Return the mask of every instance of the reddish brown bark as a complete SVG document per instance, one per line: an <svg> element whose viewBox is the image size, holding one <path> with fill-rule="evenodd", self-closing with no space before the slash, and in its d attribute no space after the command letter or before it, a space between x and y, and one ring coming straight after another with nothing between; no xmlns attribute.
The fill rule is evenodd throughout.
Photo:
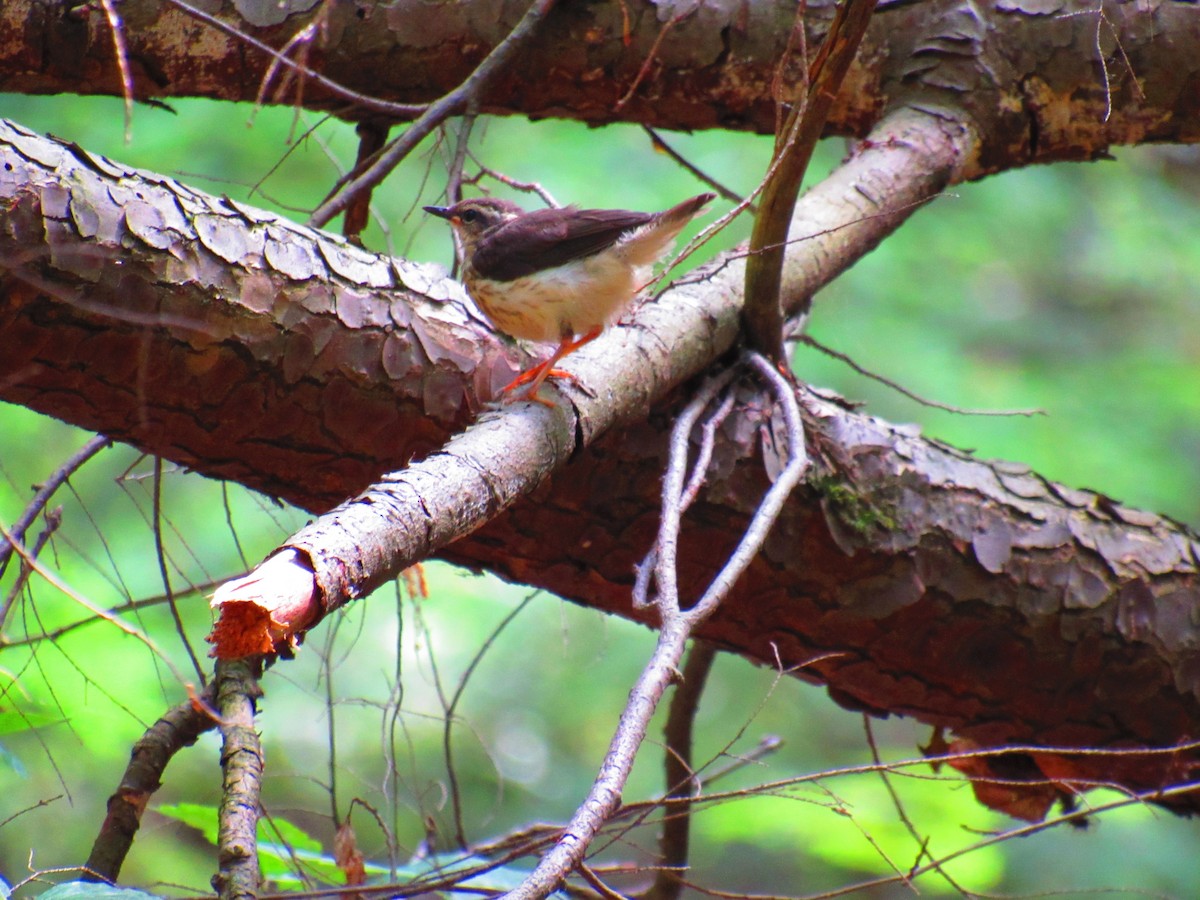
<svg viewBox="0 0 1200 900"><path fill-rule="evenodd" d="M883 0L829 122L831 133L863 136L897 100L967 112L985 138L974 163L982 173L1026 162L1094 158L1114 143L1196 140L1200 118L1200 28L1190 4L1160 0L1104 6L1071 0L1011 0L985 4L948 0ZM310 79L303 84L285 68L264 85L272 56L168 2L128 0L121 7L138 98L203 97L302 104L355 118L387 116L363 105L369 97L404 103L427 103L459 84L516 23L529 4L523 0L470 0L447 5L408 0L382 5L344 2L248 3L222 6L220 21L267 46L281 49L311 23L316 32L291 52L323 77L360 95L358 102ZM482 97L481 112L570 118L595 124L630 121L677 129L775 130L776 106L770 89L796 13L792 3L706 2L698 5L626 0L563 5L548 19L531 48ZM97 4L69 5L11 0L0 7L0 90L33 93L72 92L120 95L120 75L104 14ZM810 0L808 46L817 47L834 6L833 0Z"/></svg>
<svg viewBox="0 0 1200 900"><path fill-rule="evenodd" d="M143 181L79 150L12 133L0 178L0 260L6 269L0 306L0 395L121 438L215 476L235 479L320 511L413 459L427 459L430 482L406 486L412 543L374 571L338 571L336 564L376 536L321 524L295 541L315 565L323 614L439 543L454 523L427 513L439 472L474 470L480 490L467 504L507 511L441 554L635 619L647 616L628 605L632 570L653 535L666 429L687 381L731 347L737 335L737 279L731 264L666 297L580 362L586 383L605 385L604 397L576 397L534 424L528 445L549 460L541 471L510 475L512 442L497 442L490 465L438 450L518 364L458 300L462 294L421 266L387 263L273 217L195 193L167 179ZM1047 482L1017 467L982 461L815 398L809 401L821 467L703 636L754 660L800 666L849 707L914 715L978 745L1170 746L1193 739L1198 712L1200 555L1194 534L1176 523ZM1098 157L1112 141L1197 138L1196 25L1184 4L1123 4L1107 13L1142 88L1126 77L1081 4L1030 2L1020 4L887 3L834 127L861 135L887 99L924 110L923 124L872 137L835 177L805 198L804 220L815 230L861 223L806 245L785 274L785 302L793 309L894 226L879 219L955 180L1036 160ZM714 4L663 39L663 66L621 114L659 124L763 128L774 108L766 86L775 47L770 24L748 19L713 28ZM611 23L592 45L585 20L567 17L530 62L544 78L519 69L487 99L491 109L607 121L627 67ZM689 513L681 575L682 591L694 595L733 542L765 484L750 396L729 426L705 498ZM113 90L101 28L89 23L60 58L52 40L27 40L72 25L13 17L18 2L0 12L0 68L10 88L56 90L90 70L92 84ZM185 70L163 36L198 27L141 2L121 6L128 22L145 15L134 55L160 94L255 91L262 63L231 71L226 38ZM352 42L343 50L380 90L396 75L409 79L394 96L425 99L453 81L494 39L479 35L472 13L488 4L462 4L446 38L418 47L397 70L373 71ZM1154 758L1028 754L1018 777L1107 779L1143 791L1191 777L1197 754L1190 748ZM641 6L627 70L659 29ZM337 9L332 47L364 34ZM346 79L338 54L322 47L312 58ZM608 16L616 7L585 4L570 16Z"/></svg>

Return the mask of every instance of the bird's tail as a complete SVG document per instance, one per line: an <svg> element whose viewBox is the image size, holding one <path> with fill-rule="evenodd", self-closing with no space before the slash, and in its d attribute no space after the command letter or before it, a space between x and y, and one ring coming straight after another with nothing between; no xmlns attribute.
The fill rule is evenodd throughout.
<svg viewBox="0 0 1200 900"><path fill-rule="evenodd" d="M677 233L693 218L704 210L709 203L716 198L716 193L706 192L690 198L659 214L658 220L664 224L678 222Z"/></svg>
<svg viewBox="0 0 1200 900"><path fill-rule="evenodd" d="M717 196L713 193L703 193L682 202L656 215L648 222L623 241L623 253L633 265L640 267L651 266L667 252L682 229Z"/></svg>

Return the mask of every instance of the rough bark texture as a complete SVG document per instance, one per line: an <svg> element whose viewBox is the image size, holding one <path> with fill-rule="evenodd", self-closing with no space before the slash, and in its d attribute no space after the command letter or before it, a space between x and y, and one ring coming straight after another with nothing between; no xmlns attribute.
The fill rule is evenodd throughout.
<svg viewBox="0 0 1200 900"><path fill-rule="evenodd" d="M1200 131L1200 26L1192 3L1175 0L1104 5L1102 23L1096 3L1064 0L1004 0L992 4L954 0L884 0L830 120L830 132L863 137L896 98L954 107L969 113L986 139L975 161L975 175L1023 162L1092 158L1113 143L1195 140ZM796 14L793 0L767 2L614 0L606 3L565 3L550 17L532 48L482 98L482 112L571 118L596 124L629 120L668 128L773 131L776 111L770 88ZM524 0L468 0L449 4L407 0L385 5L351 0L221 3L199 0L194 5L271 47L280 48L316 18L315 37L292 54L340 86L370 97L410 103L428 102L460 83L512 27L529 4ZM121 4L138 98L198 96L251 101L259 97L271 57L164 0L129 0ZM120 79L104 14L98 6L36 0L10 0L0 7L0 91L121 94ZM303 88L303 103L354 118L382 115L309 80ZM832 13L832 0L808 3L809 46L816 46ZM264 95L272 102L294 103L297 81L276 73ZM625 104L618 103L635 83L663 29L649 73Z"/></svg>
<svg viewBox="0 0 1200 900"><path fill-rule="evenodd" d="M199 194L168 179L140 177L75 148L5 130L0 174L0 335L0 396L113 435L217 477L234 478L312 509L324 509L413 458L430 456L516 366L449 285L421 266L387 262L255 210ZM1198 542L1182 525L1046 482L1021 468L980 461L816 397L808 401L821 467L703 636L757 661L803 664L849 707L911 714L982 745L1169 746L1194 738L1200 690ZM832 127L861 136L888 105L925 109L924 123L872 135L839 173L804 198L801 218L814 232L927 197L947 182L1033 161L1101 156L1111 142L1198 138L1200 23L1190 2L1114 4L1099 23L1094 5L1040 1L984 3L884 2ZM653 536L665 438L680 386L735 342L740 268L731 262L665 297L581 359L576 371L620 397L564 403L548 437L575 457L532 495L442 555L627 616L632 569ZM649 79L614 113L659 31L686 7L629 1L632 43L621 42L620 4L567 4L530 55L485 97L484 110L608 121L618 117L680 127L771 128L775 111L768 87L795 4L706 3L671 26ZM333 78L400 99L428 99L462 78L511 23L524 5L399 3L389 7L335 2L308 60ZM251 97L267 60L161 2L122 3L142 93ZM12 90L116 90L110 43L100 18L70 20L59 5L12 2L0 9L0 85ZM757 421L731 418L706 495L687 516L680 588L693 596L731 545L766 483ZM1143 791L1190 777L1198 755L1190 749L1152 759L1033 756L1023 777L1110 779ZM808 243L787 262L784 303L794 308L895 225L880 216ZM263 3L257 32L278 47L308 19ZM336 104L311 85L305 103Z"/></svg>
<svg viewBox="0 0 1200 900"><path fill-rule="evenodd" d="M84 867L83 880L116 882L122 864L140 827L142 816L152 796L161 786L161 779L169 762L178 751L194 744L203 733L217 725L204 706L213 700L213 692L207 689L195 700L190 700L171 709L156 721L134 745L129 763L114 794L108 800L107 814Z"/></svg>
<svg viewBox="0 0 1200 900"><path fill-rule="evenodd" d="M9 352L0 360L3 395L121 437L212 474L238 478L318 510L443 440L470 414L466 403L489 345L476 343L482 329L460 305L402 292L389 307L368 282L423 278L427 295L449 297L454 288L402 263L392 269L357 251L336 269L337 242L287 225L287 256L269 249L277 221L158 179L110 171L111 163L12 131L7 138L1 247L8 266L0 324ZM763 553L702 635L750 658L792 666L825 657L805 670L851 707L911 714L983 745L1168 746L1191 736L1197 712L1197 546L1182 526L1043 481L1022 469L979 461L826 401L810 398L821 472L790 506ZM633 564L645 553L656 526L658 488L673 409L668 390L712 355L682 368L666 326L714 355L736 335L738 263L728 263L645 309L634 325L605 339L630 378L612 383L627 419L584 397L545 418L584 413L574 427L557 422L544 433L575 461L507 512L443 555L634 618L647 615L628 607ZM731 546L766 484L756 421L744 415L730 421L705 498L689 513L681 559L681 589L693 597ZM1187 774L1191 752L1156 765L1057 762L1059 777L1114 778L1143 790ZM816 243L788 265L794 297L812 293L806 273L837 271L841 242L856 240L842 231L833 245ZM804 199L819 210L828 190L863 199L862 187L914 182L872 167L855 177L854 163ZM863 158L934 157L914 130L864 151ZM664 395L668 399L649 419L628 424L629 413ZM404 365L385 366L391 345L407 348ZM592 444L596 431L618 420L627 425ZM637 357L663 380L643 381ZM495 485L478 493L479 503L493 503ZM412 508L427 508L418 488Z"/></svg>

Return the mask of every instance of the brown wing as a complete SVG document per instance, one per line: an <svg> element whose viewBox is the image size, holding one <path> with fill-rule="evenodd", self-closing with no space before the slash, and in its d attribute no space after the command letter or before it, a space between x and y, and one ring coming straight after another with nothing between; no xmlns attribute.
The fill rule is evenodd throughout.
<svg viewBox="0 0 1200 900"><path fill-rule="evenodd" d="M472 266L480 277L498 281L509 281L593 255L615 244L623 234L652 220L655 214L620 210L580 210L568 207L561 209L546 209L535 211L503 224L483 237L472 258Z"/></svg>

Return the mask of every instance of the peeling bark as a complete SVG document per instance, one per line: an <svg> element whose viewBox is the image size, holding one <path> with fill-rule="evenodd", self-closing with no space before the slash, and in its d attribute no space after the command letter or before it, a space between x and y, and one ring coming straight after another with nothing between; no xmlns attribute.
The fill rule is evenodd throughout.
<svg viewBox="0 0 1200 900"><path fill-rule="evenodd" d="M393 293L379 293L329 264L336 242L153 177L110 171L111 163L10 132L0 198L0 248L8 265L0 322L9 350L0 361L0 395L115 435L216 476L233 477L318 510L443 441L469 414L486 360L507 360L449 286L423 268L362 257L358 274L389 272ZM800 676L820 680L848 707L913 715L982 746L1168 747L1193 737L1197 713L1197 543L1179 524L1046 482L1020 467L981 461L815 396L808 399L820 471L789 505L761 555L701 636L763 663L811 664ZM725 260L675 288L582 354L576 369L586 384L605 385L595 398L572 393L536 432L569 464L478 531L440 554L644 622L629 603L633 564L646 551L656 526L658 486L678 385L720 356L736 337L741 262ZM930 195L954 177L964 134L937 117L915 114L893 123L801 201L797 219L813 230L838 229L794 248L785 267L786 298L794 306L870 247L903 217L862 216ZM687 515L679 580L685 598L708 580L765 487L757 424L741 415L728 420L705 495ZM1191 773L1194 751L1155 758L1042 756L1029 770L1152 789ZM272 228L285 228L294 253L282 262L266 253ZM386 366L388 341L414 350L404 366ZM343 574L321 585L340 601L355 594ZM311 265L303 282L284 273L296 258ZM408 500L419 510L426 499L418 488Z"/></svg>
<svg viewBox="0 0 1200 900"><path fill-rule="evenodd" d="M322 511L413 459L431 459L520 364L472 313L458 288L423 266L381 259L278 218L5 126L0 132L1 397L106 433L216 477L229 478ZM811 394L807 400L819 471L787 507L767 546L701 636L755 661L802 668L845 705L950 727L971 746L1172 747L1194 739L1200 689L1198 539L1181 524L1045 481L1021 467L981 461ZM988 4L883 2L830 130L863 136L886 108L904 108L856 149L844 167L801 199L796 222L820 236L792 248L784 267L784 304L794 310L903 220L904 210L952 182L1027 162L1100 157L1111 143L1198 139L1200 26L1189 3L1114 4L1098 31L1094 4L1031 1ZM503 497L512 506L440 555L645 622L629 603L632 569L653 536L666 434L687 382L735 344L742 264L728 258L675 288L572 361L596 397L569 394L540 436L554 458L552 477L527 478ZM633 15L630 47L622 44L618 4L573 4L549 22L541 43L487 95L482 110L607 122L618 116L664 126L767 129L775 120L770 90L785 4L706 3L663 38L660 63L619 114L613 111L673 8L626 0ZM523 5L478 0L411 26L432 7L416 2L369 8L339 2L308 61L332 78L397 99L426 101L459 81L508 29ZM165 3L123 3L141 95L249 97L268 61ZM10 90L116 90L116 69L101 21L61 18L62 7L13 2L0 9L0 84ZM725 425L716 474L686 520L679 581L685 598L707 582L764 489L764 454L752 416L733 417ZM1110 781L1142 792L1192 777L1198 754L1191 746L1172 754L1115 757L1028 753L1025 765L974 772L1034 779ZM314 558L324 611L387 576L380 571L332 573ZM305 22L304 1L256 14L258 34L279 46ZM317 107L344 103L315 87L304 96ZM1196 811L1200 798L1177 794L1170 804Z"/></svg>
<svg viewBox="0 0 1200 900"><path fill-rule="evenodd" d="M1200 138L1200 26L1191 3L1168 0L1103 5L1085 0L1006 0L994 4L952 0L883 0L829 121L828 133L863 137L896 102L949 106L966 112L985 139L969 173L972 177L1021 163L1096 158L1110 145ZM566 4L551 15L531 48L481 99L482 113L569 118L597 125L626 120L666 128L774 131L776 106L769 90L794 17L795 3L707 0L676 20L693 6L658 0L612 0L604 3ZM514 25L529 4L524 0L469 0L448 5L406 0L385 5L294 0L286 4L220 4L219 20L270 47L281 48L328 8L302 54L312 70L362 96L359 102L310 80L304 85L303 104L355 119L383 115L365 104L368 97L409 104L429 102L459 84ZM129 0L121 5L138 99L196 96L256 101L273 57L164 0ZM77 92L121 95L121 82L103 12L85 4L77 15L61 4L11 0L0 7L0 90L33 93ZM808 46L817 46L832 15L833 0L810 0ZM297 79L277 74L264 93L267 102L294 103ZM633 87L656 44L655 59L626 104L617 103ZM195 6L210 14L216 4L195 1Z"/></svg>

